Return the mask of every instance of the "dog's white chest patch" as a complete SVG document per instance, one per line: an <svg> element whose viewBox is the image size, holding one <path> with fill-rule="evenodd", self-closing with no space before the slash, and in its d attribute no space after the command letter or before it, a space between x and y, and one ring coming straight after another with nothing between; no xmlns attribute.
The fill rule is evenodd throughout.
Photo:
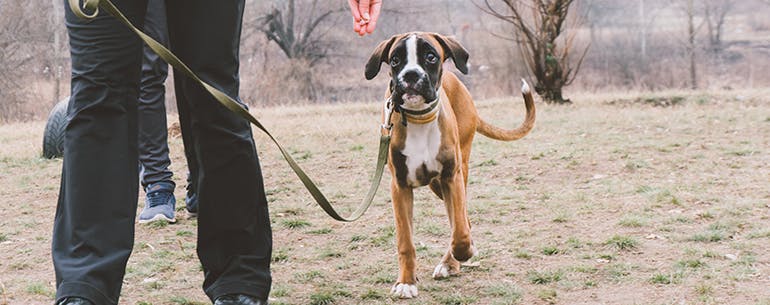
<svg viewBox="0 0 770 305"><path fill-rule="evenodd" d="M408 172L406 179L409 186L416 187L426 185L429 179L428 175L440 173L442 164L436 159L441 145L441 131L438 125L438 120L433 121L425 124L409 124L407 128L405 144L402 154L406 157L405 161Z"/></svg>

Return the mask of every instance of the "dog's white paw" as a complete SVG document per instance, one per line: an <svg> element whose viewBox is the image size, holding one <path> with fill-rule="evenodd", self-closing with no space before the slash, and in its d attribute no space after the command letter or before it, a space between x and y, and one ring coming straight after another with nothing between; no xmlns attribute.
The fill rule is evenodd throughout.
<svg viewBox="0 0 770 305"><path fill-rule="evenodd" d="M407 299L417 297L418 291L416 285L410 284L401 283L397 283L392 287L391 292L392 294L400 298Z"/></svg>
<svg viewBox="0 0 770 305"><path fill-rule="evenodd" d="M435 268L432 277L437 280L440 279L448 278L450 275L449 266L448 266L444 263L439 263Z"/></svg>

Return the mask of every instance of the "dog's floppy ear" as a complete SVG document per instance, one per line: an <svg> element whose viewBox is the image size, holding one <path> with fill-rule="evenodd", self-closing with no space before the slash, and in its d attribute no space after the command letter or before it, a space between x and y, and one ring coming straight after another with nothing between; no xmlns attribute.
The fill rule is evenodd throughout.
<svg viewBox="0 0 770 305"><path fill-rule="evenodd" d="M469 55L467 51L456 39L452 37L448 37L438 34L433 34L434 38L439 42L447 58L452 58L456 68L464 74L468 74L469 70L468 63Z"/></svg>
<svg viewBox="0 0 770 305"><path fill-rule="evenodd" d="M399 35L395 35L387 40L383 41L376 47L367 63L365 67L365 76L367 80L373 79L379 72L381 67L381 63L388 61L387 57L390 52L390 50L394 43L399 37Z"/></svg>

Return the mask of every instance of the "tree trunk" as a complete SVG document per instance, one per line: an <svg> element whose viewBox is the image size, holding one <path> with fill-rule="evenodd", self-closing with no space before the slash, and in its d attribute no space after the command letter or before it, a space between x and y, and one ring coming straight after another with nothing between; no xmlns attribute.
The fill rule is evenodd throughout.
<svg viewBox="0 0 770 305"><path fill-rule="evenodd" d="M641 52L642 52L642 60L647 60L647 18L645 13L644 4L644 0L639 0L639 26L641 30L639 34L641 36L639 40Z"/></svg>
<svg viewBox="0 0 770 305"><path fill-rule="evenodd" d="M696 57L695 51L695 34L696 36L694 21L694 17L695 13L693 0L688 0L687 3L688 27L688 50L690 62L690 81L691 89L697 89L698 85L697 84Z"/></svg>
<svg viewBox="0 0 770 305"><path fill-rule="evenodd" d="M60 100L61 95L62 69L61 58L63 58L61 44L61 32L58 25L63 22L63 14L64 10L62 1L52 0L52 7L50 28L53 33L53 51L50 70L54 77L53 100L51 105L56 105Z"/></svg>
<svg viewBox="0 0 770 305"><path fill-rule="evenodd" d="M573 102L568 99L564 99L562 93L562 87L542 87L536 91L543 99L546 103L551 104L570 104Z"/></svg>

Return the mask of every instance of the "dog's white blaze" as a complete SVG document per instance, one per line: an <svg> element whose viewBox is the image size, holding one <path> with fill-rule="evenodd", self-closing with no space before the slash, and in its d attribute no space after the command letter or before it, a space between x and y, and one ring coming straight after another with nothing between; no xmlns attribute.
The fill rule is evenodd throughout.
<svg viewBox="0 0 770 305"><path fill-rule="evenodd" d="M436 159L441 143L441 131L438 125L438 119L425 124L409 124L407 128L405 144L404 149L401 151L406 158L406 164L408 172L407 177L407 183L412 187L422 186L418 180L416 174L418 169L420 169L424 163L429 171L441 172L441 163Z"/></svg>
<svg viewBox="0 0 770 305"><path fill-rule="evenodd" d="M398 76L398 81L403 81L403 77L407 72L412 71L416 71L420 74L424 74L425 72L422 66L420 66L417 54L417 39L416 35L410 35L405 42L407 55L407 60L404 67L400 72Z"/></svg>

